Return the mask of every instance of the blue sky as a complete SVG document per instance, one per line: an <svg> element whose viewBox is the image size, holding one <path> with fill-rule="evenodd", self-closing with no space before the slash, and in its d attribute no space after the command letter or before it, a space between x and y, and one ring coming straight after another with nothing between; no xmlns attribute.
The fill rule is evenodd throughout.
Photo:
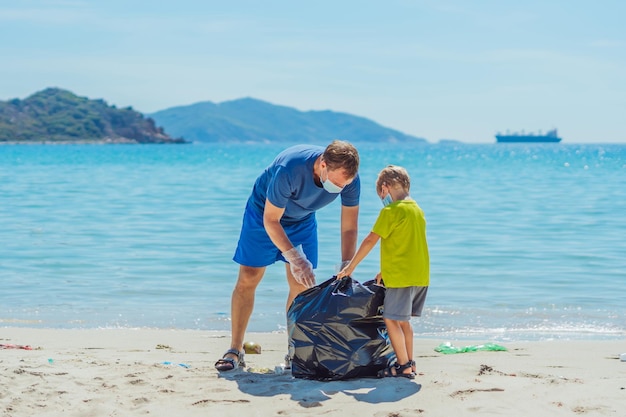
<svg viewBox="0 0 626 417"><path fill-rule="evenodd" d="M122 0L88 1L0 0L0 100L26 97L49 86L59 87L93 99L100 98L121 107L130 106L145 113L202 101L220 102L248 96L301 110L334 110L366 117L381 124L435 142L443 138L478 143L494 143L494 133L508 129L534 131L557 128L565 143L626 143L626 3L622 0L523 0L391 0L239 1L168 1Z"/></svg>

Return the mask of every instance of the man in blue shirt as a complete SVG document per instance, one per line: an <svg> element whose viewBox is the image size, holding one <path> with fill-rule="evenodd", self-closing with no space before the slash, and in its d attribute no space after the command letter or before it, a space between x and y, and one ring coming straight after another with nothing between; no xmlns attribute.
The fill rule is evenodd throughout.
<svg viewBox="0 0 626 417"><path fill-rule="evenodd" d="M229 371L245 365L243 359L243 339L253 308L256 288L263 277L266 267L280 260L286 262L286 272L289 289L287 309L299 293L315 285L314 269L318 260L316 211L341 196L341 241L342 261L348 262L354 255L356 250L360 182L358 174L359 156L355 147L347 142L335 140L325 148L311 145L299 145L291 147L281 152L256 180L244 212L242 227L238 244L233 260L240 264L238 279L232 294L231 307L231 347L215 365L219 371Z"/></svg>

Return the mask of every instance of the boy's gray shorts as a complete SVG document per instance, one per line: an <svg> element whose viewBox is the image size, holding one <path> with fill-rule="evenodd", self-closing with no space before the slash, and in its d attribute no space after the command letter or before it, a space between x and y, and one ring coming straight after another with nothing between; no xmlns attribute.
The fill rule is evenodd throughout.
<svg viewBox="0 0 626 417"><path fill-rule="evenodd" d="M383 309L383 318L400 321L409 321L412 316L421 316L422 311L428 290L428 286L413 286L402 288L386 288Z"/></svg>

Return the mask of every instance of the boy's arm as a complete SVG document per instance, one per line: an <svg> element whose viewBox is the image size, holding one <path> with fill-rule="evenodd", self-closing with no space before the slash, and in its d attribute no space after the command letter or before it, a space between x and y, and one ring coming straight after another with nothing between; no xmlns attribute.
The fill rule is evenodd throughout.
<svg viewBox="0 0 626 417"><path fill-rule="evenodd" d="M364 239L358 249L356 253L347 266L342 269L337 275L337 279L340 279L346 276L351 276L351 275L358 264L368 255L371 250L376 244L380 238L380 236L373 232L370 232Z"/></svg>

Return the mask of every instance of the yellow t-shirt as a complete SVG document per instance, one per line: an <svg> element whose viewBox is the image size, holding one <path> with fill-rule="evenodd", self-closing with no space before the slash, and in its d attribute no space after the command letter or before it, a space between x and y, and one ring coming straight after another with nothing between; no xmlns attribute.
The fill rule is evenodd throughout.
<svg viewBox="0 0 626 417"><path fill-rule="evenodd" d="M380 253L382 278L386 287L393 288L399 288L413 286L429 286L429 254L426 236L426 220L422 210L415 201L410 199L395 201L382 209L371 231L381 237Z"/></svg>

